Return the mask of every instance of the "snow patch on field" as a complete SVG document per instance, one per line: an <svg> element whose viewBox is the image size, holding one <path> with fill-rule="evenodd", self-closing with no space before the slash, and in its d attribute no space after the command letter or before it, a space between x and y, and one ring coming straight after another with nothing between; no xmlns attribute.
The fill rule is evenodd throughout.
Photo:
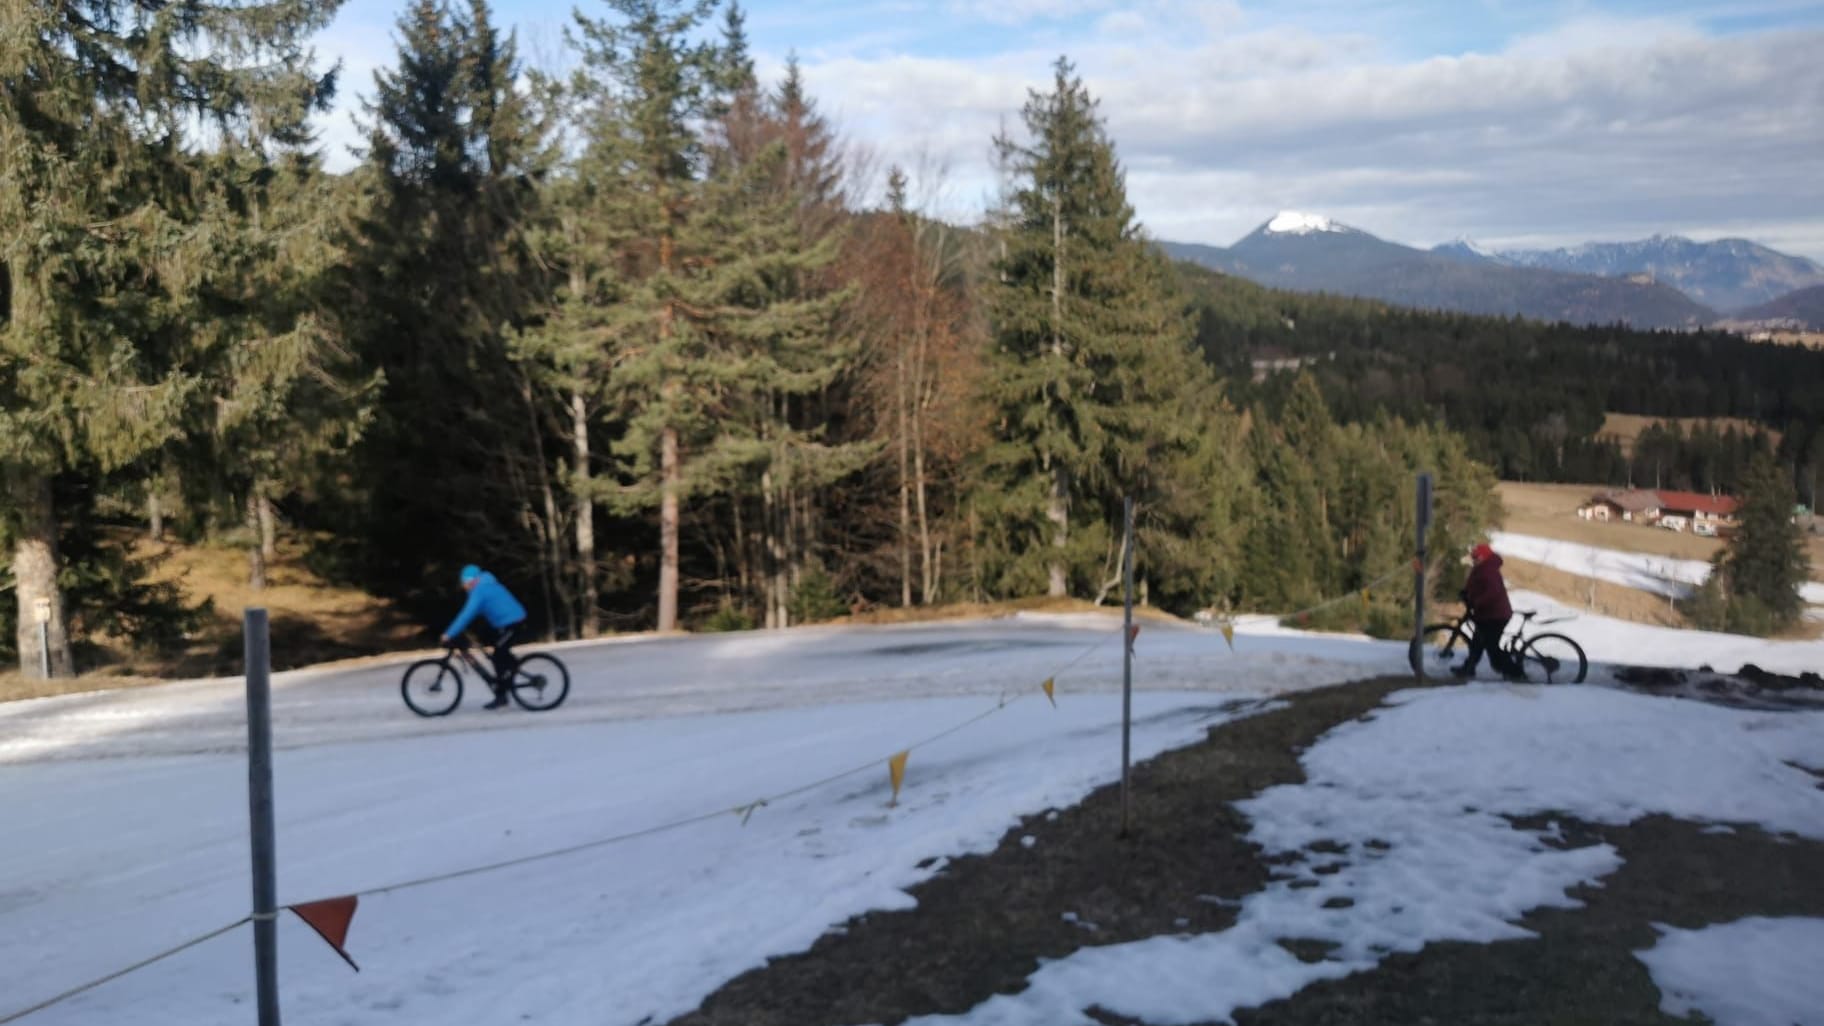
<svg viewBox="0 0 1824 1026"><path fill-rule="evenodd" d="M1824 839L1824 795L1806 773L1791 766L1824 763L1824 713L1756 714L1587 687L1473 687L1396 694L1390 708L1334 730L1302 756L1308 782L1270 789L1238 806L1254 821L1250 836L1270 854L1300 854L1287 876L1246 899L1236 927L1214 935L1167 937L1085 950L1041 967L1021 994L995 997L962 1016L915 1019L921 1026L1004 1026L1034 1022L1094 1026L1084 1010L1092 1006L1160 1025L1228 1020L1235 1010L1290 996L1315 981L1370 969L1391 952L1412 952L1438 941L1490 942L1530 936L1514 922L1535 907L1576 907L1568 892L1617 870L1620 856L1607 844L1563 851L1554 846L1555 823L1540 831L1517 829L1507 817L1561 810L1587 820L1620 824L1656 812L1702 821L1752 823L1767 829ZM1331 944L1325 961L1303 964L1277 943L1295 939ZM1789 999L1783 991L1766 997L1772 1008ZM1340 855L1318 854L1340 844Z"/></svg>
<svg viewBox="0 0 1824 1026"><path fill-rule="evenodd" d="M1700 1013L1719 1026L1824 1026L1824 974L1819 973L1818 956L1824 949L1824 918L1753 918L1692 930L1659 925L1660 939L1654 947L1637 953L1662 993L1661 1011L1680 1018Z"/></svg>

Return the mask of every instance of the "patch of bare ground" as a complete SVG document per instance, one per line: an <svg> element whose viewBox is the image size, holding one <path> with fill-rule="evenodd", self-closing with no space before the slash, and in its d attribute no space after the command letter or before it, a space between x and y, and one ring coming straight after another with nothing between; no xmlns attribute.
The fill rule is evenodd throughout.
<svg viewBox="0 0 1824 1026"><path fill-rule="evenodd" d="M242 663L242 618L247 607L267 608L276 670L284 670L421 647L435 637L427 626L408 621L381 598L324 580L305 566L303 543L282 537L277 558L268 563L266 588L251 589L245 550L213 545L189 546L141 541L135 555L157 557L153 580L175 582L188 605L210 604L210 616L176 651L149 652L129 638L91 638L77 677L35 681L12 672L0 674L0 701L142 685L167 680L238 674Z"/></svg>
<svg viewBox="0 0 1824 1026"><path fill-rule="evenodd" d="M1134 837L1119 838L1119 787L1099 789L1077 806L1028 817L987 854L957 858L911 892L915 908L869 913L830 931L804 952L778 958L727 983L672 1026L812 1026L843 1023L897 1024L915 1016L966 1012L995 994L1018 992L1041 963L1085 948L1158 936L1218 932L1233 924L1240 899L1266 886L1274 869L1244 837L1249 826L1232 804L1274 785L1303 782L1299 753L1337 724L1360 717L1411 681L1391 678L1292 695L1283 706L1212 728L1206 741L1145 762L1134 771ZM1523 922L1536 938L1491 944L1434 944L1415 954L1390 956L1374 970L1307 988L1290 998L1236 1014L1245 1026L1437 1024L1673 1023L1658 1011L1658 992L1632 952L1653 945L1653 922L1691 927L1754 915L1824 915L1824 845L1739 827L1729 835L1659 816L1621 827L1595 826L1557 819L1562 845L1613 844L1627 861L1617 874L1575 893L1583 909L1537 911ZM1096 1007L1083 1012L1096 1022L1147 1026ZM1287 945L1305 959L1325 956L1293 940Z"/></svg>

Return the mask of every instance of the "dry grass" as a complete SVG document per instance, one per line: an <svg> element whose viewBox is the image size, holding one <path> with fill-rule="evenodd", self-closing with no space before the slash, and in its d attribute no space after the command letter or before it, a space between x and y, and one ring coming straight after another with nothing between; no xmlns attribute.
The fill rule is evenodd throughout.
<svg viewBox="0 0 1824 1026"><path fill-rule="evenodd" d="M1001 617L1023 612L1042 613L1121 613L1122 606L1118 594L1111 602L1099 606L1082 599L1037 597L983 603L965 602L933 606L896 607L884 606L825 622L832 625L874 625L934 622ZM1183 622L1178 618L1155 607L1136 605L1134 617L1159 622Z"/></svg>
<svg viewBox="0 0 1824 1026"><path fill-rule="evenodd" d="M1535 563L1504 557L1503 574L1510 589L1538 592L1574 608L1632 622L1682 628L1689 626L1667 599L1643 591L1573 574Z"/></svg>
<svg viewBox="0 0 1824 1026"><path fill-rule="evenodd" d="M1657 417L1612 413L1608 413L1597 437L1606 439L1612 438L1620 442L1624 454L1631 455L1636 440L1647 427L1657 423L1677 424L1687 433L1701 424L1719 432L1732 428L1742 434L1752 434L1757 431L1765 433L1773 446L1777 448L1783 434L1757 422L1743 418L1721 417Z"/></svg>
<svg viewBox="0 0 1824 1026"><path fill-rule="evenodd" d="M1684 559L1709 561L1722 547L1721 541L1679 532L1625 523L1604 523L1581 520L1575 513L1580 504L1606 489L1596 485L1569 485L1502 482L1497 488L1506 511L1505 529L1511 532L1617 550ZM1813 534L1807 540L1813 580L1824 580L1824 537Z"/></svg>
<svg viewBox="0 0 1824 1026"><path fill-rule="evenodd" d="M282 539L278 558L268 567L268 587L258 592L249 587L246 553L239 548L140 544L138 554L163 556L152 578L176 583L187 603L213 602L213 615L180 651L160 654L137 650L125 637L100 639L100 663L72 679L28 680L15 673L0 673L0 701L141 685L166 680L238 674L242 668L242 618L247 607L268 609L274 668L280 670L353 659L424 646L431 629L406 620L383 601L358 590L328 583L304 567L300 543Z"/></svg>
<svg viewBox="0 0 1824 1026"><path fill-rule="evenodd" d="M358 590L329 583L304 567L301 544L285 539L267 570L267 586L258 592L249 586L245 551L221 547L171 548L156 576L176 582L189 602L213 601L214 620L179 658L153 661L145 669L158 675L186 677L238 672L243 614L248 607L268 609L275 669L284 669L388 652L425 643L428 627L407 621L383 601Z"/></svg>
<svg viewBox="0 0 1824 1026"><path fill-rule="evenodd" d="M1576 515L1579 505L1605 490L1602 486L1502 483L1497 488L1506 511L1505 530L1604 548L1685 559L1708 561L1722 546L1718 540L1657 528L1617 522L1606 523L1583 520Z"/></svg>

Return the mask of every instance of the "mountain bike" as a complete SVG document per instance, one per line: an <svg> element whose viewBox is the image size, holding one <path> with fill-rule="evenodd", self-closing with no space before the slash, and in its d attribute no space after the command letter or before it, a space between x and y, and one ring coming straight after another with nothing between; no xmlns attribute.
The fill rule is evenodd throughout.
<svg viewBox="0 0 1824 1026"><path fill-rule="evenodd" d="M1588 669L1587 657L1581 647L1568 636L1551 632L1529 635L1526 631L1538 614L1530 611L1518 613L1519 626L1500 644L1500 648L1531 681L1542 676L1545 683L1580 683L1585 680ZM1419 642L1424 672L1429 676L1447 674L1459 653L1466 653L1475 626L1466 614L1451 622L1425 626ZM1539 621L1539 626L1563 622L1570 617L1559 617Z"/></svg>
<svg viewBox="0 0 1824 1026"><path fill-rule="evenodd" d="M464 684L464 665L492 688L499 683L490 668L475 656L465 641L449 645L442 658L422 660L408 667L401 681L401 694L406 705L419 716L432 717L448 715L460 705ZM569 671L557 657L542 652L519 656L508 691L515 703L529 711L553 710L566 699L570 685Z"/></svg>

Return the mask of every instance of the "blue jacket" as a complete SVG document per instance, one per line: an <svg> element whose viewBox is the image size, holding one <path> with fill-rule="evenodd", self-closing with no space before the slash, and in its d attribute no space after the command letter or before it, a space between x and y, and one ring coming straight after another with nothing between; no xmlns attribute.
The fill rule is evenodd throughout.
<svg viewBox="0 0 1824 1026"><path fill-rule="evenodd" d="M469 593L464 606L444 633L446 637L456 638L473 622L478 614L497 630L522 622L527 616L525 608L491 573L483 572Z"/></svg>

